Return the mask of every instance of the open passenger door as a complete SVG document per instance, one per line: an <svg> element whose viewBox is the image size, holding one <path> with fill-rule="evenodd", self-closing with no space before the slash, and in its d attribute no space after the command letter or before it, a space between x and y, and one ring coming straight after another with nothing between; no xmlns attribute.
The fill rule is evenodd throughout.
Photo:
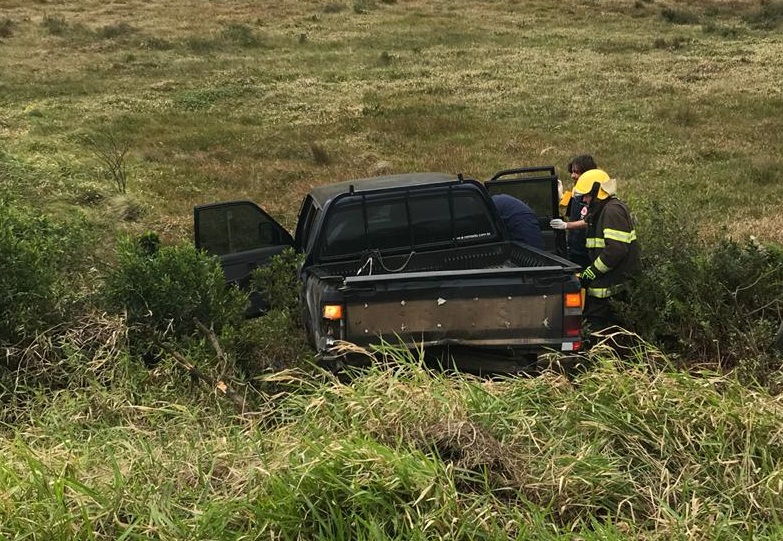
<svg viewBox="0 0 783 541"><path fill-rule="evenodd" d="M249 285L251 273L255 268L269 264L270 259L288 247L294 247L294 240L290 234L255 203L248 201L233 201L194 206L194 222L195 246L219 258L228 284L236 284L244 288ZM259 298L251 297L251 306L247 313L257 313L265 308Z"/></svg>
<svg viewBox="0 0 783 541"><path fill-rule="evenodd" d="M559 217L559 199L558 186L559 182L554 166L537 166L535 167L524 167L499 171L488 181L484 183L490 195L505 194L510 195L525 202L533 209L537 216L544 241L546 250L566 258L566 241L565 232L561 230L554 230L549 226L551 219Z"/></svg>

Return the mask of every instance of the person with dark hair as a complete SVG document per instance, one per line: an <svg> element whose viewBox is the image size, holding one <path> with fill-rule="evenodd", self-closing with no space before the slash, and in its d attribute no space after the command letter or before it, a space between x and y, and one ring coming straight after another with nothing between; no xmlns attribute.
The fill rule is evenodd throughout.
<svg viewBox="0 0 783 541"><path fill-rule="evenodd" d="M585 244L587 223L583 220L586 209L582 204L581 195L576 195L571 191L567 191L561 199L561 206L565 206L568 220L557 218L550 221L550 228L567 231L567 255L568 259L584 268L589 265L588 251ZM599 168L591 155L583 154L575 157L568 163L568 170L574 185L584 172Z"/></svg>
<svg viewBox="0 0 783 541"><path fill-rule="evenodd" d="M545 249L545 245L536 214L528 204L512 196L505 194L492 195L492 199L507 230L512 240L519 241L540 249Z"/></svg>

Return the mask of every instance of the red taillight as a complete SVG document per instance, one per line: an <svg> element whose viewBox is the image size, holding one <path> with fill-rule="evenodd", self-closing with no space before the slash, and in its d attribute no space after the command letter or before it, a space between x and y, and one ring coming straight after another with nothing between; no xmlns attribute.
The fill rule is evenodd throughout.
<svg viewBox="0 0 783 541"><path fill-rule="evenodd" d="M581 291L566 293L564 296L564 316L563 320L564 326L564 338L577 338L581 337L582 315L583 297ZM578 351L581 347L581 340L576 341L563 344L563 350Z"/></svg>

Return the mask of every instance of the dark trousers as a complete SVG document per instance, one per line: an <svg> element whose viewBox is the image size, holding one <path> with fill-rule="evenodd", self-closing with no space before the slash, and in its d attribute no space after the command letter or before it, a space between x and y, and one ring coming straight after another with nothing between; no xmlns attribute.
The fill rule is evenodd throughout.
<svg viewBox="0 0 783 541"><path fill-rule="evenodd" d="M637 349L638 341L634 335L619 331L626 326L618 317L612 305L612 298L616 301L625 299L625 294L621 293L610 298L599 298L586 296L583 318L587 326L585 340L588 349L599 342L602 342L610 347L621 357L632 356Z"/></svg>
<svg viewBox="0 0 783 541"><path fill-rule="evenodd" d="M620 326L621 324L616 315L611 304L611 298L602 298L592 297L588 295L585 299L585 306L583 312L583 318L587 324L590 333L597 332L612 326Z"/></svg>

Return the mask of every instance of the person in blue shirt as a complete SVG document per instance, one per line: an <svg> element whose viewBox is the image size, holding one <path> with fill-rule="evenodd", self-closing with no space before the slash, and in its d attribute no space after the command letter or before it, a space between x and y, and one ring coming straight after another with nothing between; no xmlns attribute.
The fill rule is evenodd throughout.
<svg viewBox="0 0 783 541"><path fill-rule="evenodd" d="M505 194L492 195L492 199L503 221L510 236L511 240L519 241L543 250L545 247L543 236L540 229L538 219L531 207L524 202L512 196Z"/></svg>

